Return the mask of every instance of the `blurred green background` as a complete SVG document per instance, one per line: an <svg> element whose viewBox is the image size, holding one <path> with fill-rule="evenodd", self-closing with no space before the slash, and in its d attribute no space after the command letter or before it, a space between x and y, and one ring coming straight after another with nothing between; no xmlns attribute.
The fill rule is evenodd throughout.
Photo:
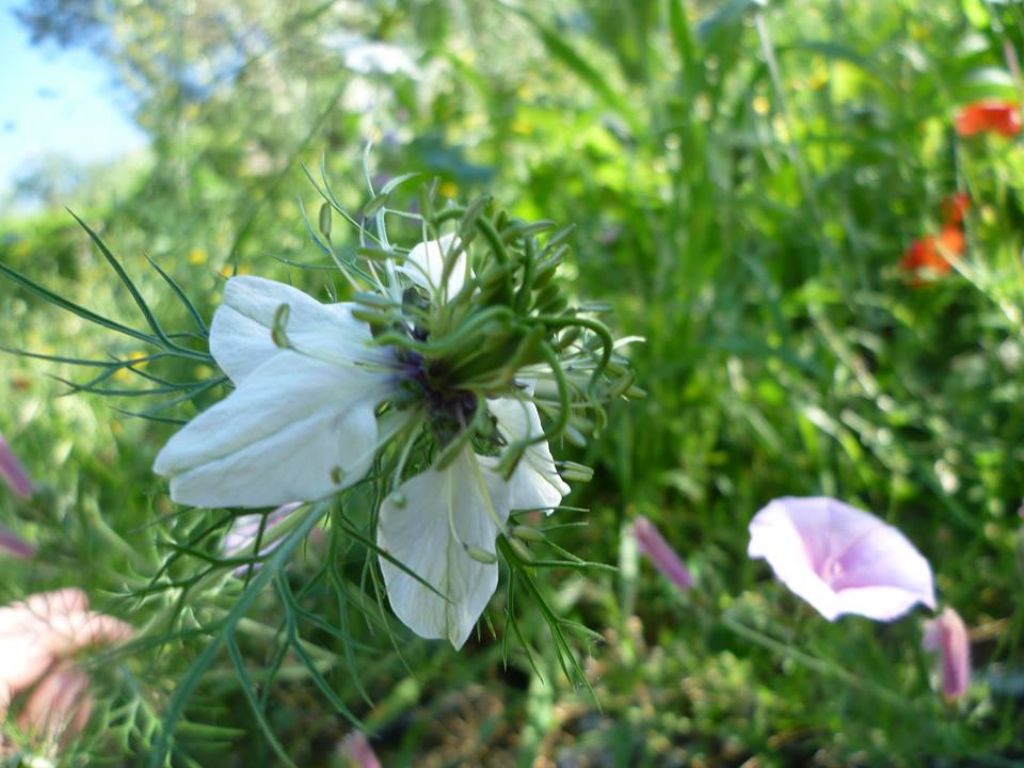
<svg viewBox="0 0 1024 768"><path fill-rule="evenodd" d="M226 274L253 273L320 287L331 277L302 217L320 203L302 168L325 164L337 195L356 212L367 203L363 149L377 183L411 171L438 178L441 195L463 201L487 191L519 216L575 224L573 256L562 280L581 299L607 301L616 332L646 337L630 351L647 399L615 407L605 434L586 451L555 450L596 467L595 480L569 498L589 513L567 515L557 543L590 560L620 565L617 574L546 571L540 578L557 610L601 636L573 636L592 691L566 681L535 604L515 602L536 663L504 648L506 593L499 588L482 633L460 654L393 628L397 654L375 606L361 605L359 542L309 547L290 572L319 678L286 657L271 686L259 673L276 657L281 627L281 588L255 605L238 637L267 725L297 765L347 765L338 745L354 726L331 702L344 702L387 766L673 766L1018 765L1024 758L1022 469L1024 152L1019 138L956 136L956 110L983 97L1020 101L1024 6L1019 0L711 1L388 0L266 3L253 0L34 0L17 8L38 41L87 47L110 65L150 147L111 164L84 168L49 163L18 193L35 201L0 217L0 261L83 306L137 324L132 300L65 205L96 229L170 328L186 328L189 318L145 257L173 276L209 319ZM35 562L0 561L0 598L75 583L88 587L96 605L143 626L175 593L139 605L125 595L149 584L172 545L203 524L195 513L176 514L149 465L174 425L131 416L161 400L66 393L90 372L7 354L0 359L0 428L44 490L26 503L0 489L0 523L41 546ZM955 606L971 628L975 683L965 700L949 705L936 693L933 662L920 649L922 611L887 626L851 616L829 625L746 557L747 523L774 496L821 494L875 511L909 535L935 569L941 604ZM89 734L65 758L135 765L150 748L163 706L232 595L230 585L181 620L181 637L138 647L108 675L109 692ZM176 765L278 765L225 653L200 683L179 732ZM0 283L0 337L4 348L71 357L137 357L138 345ZM950 274L914 281L897 266L911 241L939 230L942 201L957 190L970 194L966 252ZM623 527L639 513L655 522L699 577L696 591L682 596L637 556ZM355 587L344 593L302 578L329 557L342 558ZM183 419L210 401L205 394L156 415ZM153 384L124 370L104 384L135 391ZM356 232L335 224L335 240L354 248Z"/></svg>

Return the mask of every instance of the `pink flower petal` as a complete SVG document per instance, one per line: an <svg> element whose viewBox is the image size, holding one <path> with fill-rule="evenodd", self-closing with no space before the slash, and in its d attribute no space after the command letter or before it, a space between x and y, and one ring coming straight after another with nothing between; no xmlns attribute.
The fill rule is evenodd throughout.
<svg viewBox="0 0 1024 768"><path fill-rule="evenodd" d="M940 652L943 695L950 700L958 698L966 692L969 686L971 673L970 642L967 628L958 613L950 607L946 607L937 619L926 622L923 644L926 650Z"/></svg>
<svg viewBox="0 0 1024 768"><path fill-rule="evenodd" d="M29 498L33 492L33 486L26 471L5 440L0 434L0 477L14 494L22 498Z"/></svg>
<svg viewBox="0 0 1024 768"><path fill-rule="evenodd" d="M918 602L934 609L935 603L933 579L930 565L902 533L873 515L827 497L785 497L771 502L756 514L749 526L751 538L748 550L749 557L766 559L779 580L831 621L841 615L854 614L881 621L888 621L900 617Z"/></svg>
<svg viewBox="0 0 1024 768"><path fill-rule="evenodd" d="M44 678L34 687L19 715L19 726L37 739L63 743L83 730L92 712L93 699L89 691L89 678L84 671L68 662L64 662L48 672Z"/></svg>
<svg viewBox="0 0 1024 768"><path fill-rule="evenodd" d="M281 542L281 538L268 544L265 543L270 530L302 506L305 502L290 502L280 506L268 513L257 513L237 517L224 537L222 544L222 551L227 557L244 556L249 557L258 539L262 542L257 556L263 557L273 552ZM236 575L243 576L251 569L249 565L241 565L232 572ZM259 562L251 566L254 571L260 567Z"/></svg>
<svg viewBox="0 0 1024 768"><path fill-rule="evenodd" d="M0 688L14 695L36 682L54 662L69 658L79 651L91 646L117 644L127 641L132 635L132 628L119 620L90 611L85 593L77 589L72 588L30 596L24 601L0 608Z"/></svg>
<svg viewBox="0 0 1024 768"><path fill-rule="evenodd" d="M639 550L650 559L655 566L678 588L683 591L689 590L693 585L693 579L688 569L675 551L662 536L655 526L645 516L640 516L633 522L633 531Z"/></svg>

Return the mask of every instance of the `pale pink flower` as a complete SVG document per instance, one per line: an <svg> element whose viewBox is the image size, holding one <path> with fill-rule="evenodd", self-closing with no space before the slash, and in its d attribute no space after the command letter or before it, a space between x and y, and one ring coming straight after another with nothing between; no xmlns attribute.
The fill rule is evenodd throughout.
<svg viewBox="0 0 1024 768"><path fill-rule="evenodd" d="M22 498L29 498L33 492L33 487L27 472L2 435L0 435L0 477L14 494Z"/></svg>
<svg viewBox="0 0 1024 768"><path fill-rule="evenodd" d="M970 642L966 626L957 612L950 607L946 607L937 618L926 622L923 643L926 650L940 653L942 691L947 699L953 700L965 694L970 682L971 667L970 654Z"/></svg>
<svg viewBox="0 0 1024 768"><path fill-rule="evenodd" d="M748 550L749 557L766 559L779 580L831 621L844 614L854 614L881 621L893 620L907 612L917 602L934 609L935 601L932 571L927 561L901 532L873 515L827 497L785 497L771 502L756 514L749 526L751 538Z"/></svg>
<svg viewBox="0 0 1024 768"><path fill-rule="evenodd" d="M71 588L33 595L25 600L0 608L0 724L7 716L7 711L13 699L21 694L27 694L17 719L21 728L40 741L53 744L76 734L83 728L91 711L92 697L88 690L88 675L74 662L78 653L91 647L124 643L132 636L132 628L119 620L90 611L85 593L78 589Z"/></svg>
<svg viewBox="0 0 1024 768"><path fill-rule="evenodd" d="M633 522L633 533L640 551L678 588L683 591L689 590L694 584L691 573L675 551L662 536L655 526L645 516L640 516Z"/></svg>
<svg viewBox="0 0 1024 768"><path fill-rule="evenodd" d="M85 728L93 709L93 699L88 689L90 683L87 672L65 660L57 664L32 688L18 717L19 727L27 733L43 737L49 742L79 733Z"/></svg>

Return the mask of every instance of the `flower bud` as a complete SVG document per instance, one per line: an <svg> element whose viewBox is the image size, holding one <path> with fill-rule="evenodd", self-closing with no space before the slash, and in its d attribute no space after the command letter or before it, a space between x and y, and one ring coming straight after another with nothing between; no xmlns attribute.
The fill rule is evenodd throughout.
<svg viewBox="0 0 1024 768"><path fill-rule="evenodd" d="M651 522L645 516L640 516L634 521L633 532L640 550L674 585L682 591L686 591L692 588L694 583L692 576L684 563Z"/></svg>
<svg viewBox="0 0 1024 768"><path fill-rule="evenodd" d="M623 396L627 399L632 400L639 400L647 398L647 391L633 383L626 391Z"/></svg>
<svg viewBox="0 0 1024 768"><path fill-rule="evenodd" d="M6 529L0 528L0 550L14 557L22 559L30 559L36 555L36 547L32 544Z"/></svg>
<svg viewBox="0 0 1024 768"><path fill-rule="evenodd" d="M271 334L272 341L278 347L282 349L290 349L291 345L286 332L286 328L290 314L290 305L286 304L281 304L276 309L274 313Z"/></svg>
<svg viewBox="0 0 1024 768"><path fill-rule="evenodd" d="M579 448L587 448L587 440L585 436L581 431L571 424L566 426L563 436L573 445Z"/></svg>
<svg viewBox="0 0 1024 768"><path fill-rule="evenodd" d="M584 465L569 461L561 463L560 475L568 482L590 482L593 478L594 473L593 469Z"/></svg>
<svg viewBox="0 0 1024 768"><path fill-rule="evenodd" d="M536 268L532 283L532 289L538 291L546 288L549 284L556 273L560 262L560 258L546 260L538 264Z"/></svg>
<svg viewBox="0 0 1024 768"><path fill-rule="evenodd" d="M340 746L339 751L340 755L347 758L355 768L381 768L381 764L367 739L361 732L353 731L344 740Z"/></svg>
<svg viewBox="0 0 1024 768"><path fill-rule="evenodd" d="M390 310L395 308L395 303L390 297L370 292L361 291L356 293L352 296L353 301L365 307L373 309Z"/></svg>
<svg viewBox="0 0 1024 768"><path fill-rule="evenodd" d="M923 644L926 650L937 651L940 655L941 680L944 697L951 701L960 697L968 690L971 669L970 654L970 642L966 626L957 612L947 606L936 619L926 622Z"/></svg>
<svg viewBox="0 0 1024 768"><path fill-rule="evenodd" d="M545 541L545 537L542 532L532 527L523 525L518 525L511 528L511 535L519 539L526 541L541 542Z"/></svg>
<svg viewBox="0 0 1024 768"><path fill-rule="evenodd" d="M466 554L472 559L478 562L486 564L493 564L497 562L497 556L493 553L474 546L465 545Z"/></svg>
<svg viewBox="0 0 1024 768"><path fill-rule="evenodd" d="M386 192L374 196L364 207L362 211L363 218L369 218L377 214L387 203L390 197L390 193Z"/></svg>
<svg viewBox="0 0 1024 768"><path fill-rule="evenodd" d="M392 323L394 319L393 315L383 312L360 308L352 309L352 317L366 323L372 327L386 326Z"/></svg>
<svg viewBox="0 0 1024 768"><path fill-rule="evenodd" d="M319 230L328 241L330 242L332 225L332 211L330 206L327 202L323 202L320 207L318 221Z"/></svg>
<svg viewBox="0 0 1024 768"><path fill-rule="evenodd" d="M608 392L608 396L613 399L626 395L634 386L635 377L632 373L628 373L611 384Z"/></svg>
<svg viewBox="0 0 1024 768"><path fill-rule="evenodd" d="M1 434L0 436L0 477L15 495L22 498L29 498L33 492L33 487L26 471Z"/></svg>
<svg viewBox="0 0 1024 768"><path fill-rule="evenodd" d="M398 255L391 251L386 249L367 246L357 248L356 253L361 257L373 261L385 262L396 259Z"/></svg>
<svg viewBox="0 0 1024 768"><path fill-rule="evenodd" d="M558 285L550 284L537 292L535 299L535 306L539 308L552 303L560 297L560 289Z"/></svg>
<svg viewBox="0 0 1024 768"><path fill-rule="evenodd" d="M509 277L511 270L511 265L507 264L495 264L482 273L478 279L481 289L486 291L491 289L503 282Z"/></svg>
<svg viewBox="0 0 1024 768"><path fill-rule="evenodd" d="M532 561L532 555L519 539L513 538L508 538L506 541L518 559L527 563Z"/></svg>

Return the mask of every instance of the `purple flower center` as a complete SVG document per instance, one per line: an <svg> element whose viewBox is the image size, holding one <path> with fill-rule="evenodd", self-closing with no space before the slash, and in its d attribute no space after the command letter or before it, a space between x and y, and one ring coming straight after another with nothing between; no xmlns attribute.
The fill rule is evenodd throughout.
<svg viewBox="0 0 1024 768"><path fill-rule="evenodd" d="M469 391L450 386L444 361L428 361L417 353L407 351L402 353L397 365L398 373L403 388L411 394L416 401L425 405L433 425L442 429L454 428L456 431L466 427L472 420L478 407L478 400L475 394Z"/></svg>

